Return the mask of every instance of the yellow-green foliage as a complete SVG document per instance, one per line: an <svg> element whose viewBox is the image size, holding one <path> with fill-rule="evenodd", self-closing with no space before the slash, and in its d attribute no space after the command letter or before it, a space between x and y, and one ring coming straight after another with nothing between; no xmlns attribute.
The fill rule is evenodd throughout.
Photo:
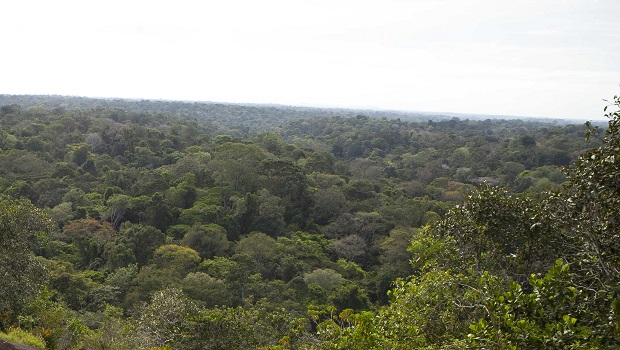
<svg viewBox="0 0 620 350"><path fill-rule="evenodd" d="M45 343L42 337L38 336L26 331L19 328L12 328L6 333L0 331L0 339L14 343L23 344L35 347L42 349L45 349Z"/></svg>

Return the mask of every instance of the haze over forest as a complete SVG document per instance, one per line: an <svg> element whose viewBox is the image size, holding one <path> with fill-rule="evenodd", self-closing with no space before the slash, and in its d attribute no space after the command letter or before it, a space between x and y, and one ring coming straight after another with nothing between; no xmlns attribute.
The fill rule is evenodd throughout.
<svg viewBox="0 0 620 350"><path fill-rule="evenodd" d="M179 101L136 99L106 98L93 98L73 96L43 95L0 95L0 105L17 104L24 107L30 107L43 106L49 108L87 109L92 108L118 108L134 112L155 112L170 111L181 115L201 118L226 120L230 123L242 116L246 119L246 123L252 122L255 131L266 130L275 126L263 121L267 120L275 116L282 120L291 120L308 118L333 116L350 117L361 115L377 118L402 119L408 121L423 121L434 120L438 121L455 118L476 120L495 119L519 119L537 122L545 122L554 124L569 124L582 123L588 121L600 122L606 118L602 116L586 119L539 118L523 116L453 113L413 112L390 110L339 108L334 107L330 108L278 105L274 104L254 104L195 101Z"/></svg>

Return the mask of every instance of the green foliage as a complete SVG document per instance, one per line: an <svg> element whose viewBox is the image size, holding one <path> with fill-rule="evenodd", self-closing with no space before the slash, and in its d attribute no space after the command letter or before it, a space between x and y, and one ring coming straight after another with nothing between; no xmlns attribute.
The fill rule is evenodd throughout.
<svg viewBox="0 0 620 350"><path fill-rule="evenodd" d="M110 248L115 237L116 233L108 222L101 223L92 218L84 218L68 222L63 228L63 235L59 238L70 244L77 248L79 261L76 263L79 268L90 269L97 268L103 265L104 257L106 250Z"/></svg>
<svg viewBox="0 0 620 350"><path fill-rule="evenodd" d="M0 286L0 311L10 311L14 318L30 300L38 294L46 279L46 271L40 260L34 257L34 253L53 230L51 223L40 209L36 208L26 199L15 200L1 195L0 200L0 275L2 279Z"/></svg>
<svg viewBox="0 0 620 350"><path fill-rule="evenodd" d="M135 257L135 261L141 266L146 265L146 264L152 256L154 251L165 243L165 235L160 231L154 227L127 223L122 226L119 233L120 233L121 237L120 241L133 251Z"/></svg>
<svg viewBox="0 0 620 350"><path fill-rule="evenodd" d="M578 126L518 120L478 120L371 112L366 117L350 111L149 101L91 100L72 97L0 96L0 161L0 190L6 197L0 199L0 272L10 272L0 285L0 322L5 329L20 323L24 330L41 335L50 349L235 348L307 349L512 348L615 348L619 332L618 265L618 112L611 112L604 136L589 124L590 145L582 141ZM567 165L588 147L592 146L563 175L556 165ZM42 212L47 212L61 230L54 231ZM306 319L298 319L310 305L311 311Z"/></svg>
<svg viewBox="0 0 620 350"><path fill-rule="evenodd" d="M351 282L348 282L336 285L332 293L330 294L329 299L338 310L351 309L358 311L366 310L370 308L370 301L365 291L357 285Z"/></svg>
<svg viewBox="0 0 620 350"><path fill-rule="evenodd" d="M156 249L151 260L152 264L161 269L173 269L181 271L188 271L197 267L200 260L199 254L194 249L173 244L163 245Z"/></svg>
<svg viewBox="0 0 620 350"><path fill-rule="evenodd" d="M177 289L168 289L156 292L152 295L150 303L140 312L140 317L138 320L138 326L143 336L141 342L143 347L162 347L174 342L184 336L184 328L187 317L193 313L194 307L192 303Z"/></svg>
<svg viewBox="0 0 620 350"><path fill-rule="evenodd" d="M331 316L317 325L317 333L319 342L318 349L357 349L355 350L389 348L388 345L376 324L374 315L370 312L354 313L352 309L347 309L336 315L330 309L318 312L310 312L311 317L316 321L319 316L329 312Z"/></svg>
<svg viewBox="0 0 620 350"><path fill-rule="evenodd" d="M123 217L126 212L132 205L131 201L131 197L121 194L116 194L111 196L107 200L107 210L103 213L104 217L108 219L113 226L118 229L122 221Z"/></svg>
<svg viewBox="0 0 620 350"><path fill-rule="evenodd" d="M62 302L57 302L52 300L53 293L48 290L44 290L26 309L34 322L27 322L27 326L32 329L32 332L40 333L44 340L47 348L52 349L70 349L75 347L84 340L84 333L85 329L82 324L77 318L77 313L69 308Z"/></svg>
<svg viewBox="0 0 620 350"><path fill-rule="evenodd" d="M524 292L520 285L514 282L503 292L499 290L494 290L492 295L487 295L485 301L491 318L482 318L477 322L470 325L471 332L467 337L465 342L470 346L476 347L494 343L498 348L531 348L562 349L595 348L602 346L596 334L587 326L582 323L583 310L579 305L587 299L582 291L571 284L569 266L559 259L544 277L532 275L529 281L531 292Z"/></svg>
<svg viewBox="0 0 620 350"><path fill-rule="evenodd" d="M243 192L249 192L255 190L258 183L254 174L258 172L261 160L265 157L261 149L252 145L246 145L238 143L225 143L217 147L217 153L213 160L209 163L209 167L213 172L213 176L217 184L229 185L235 190Z"/></svg>
<svg viewBox="0 0 620 350"><path fill-rule="evenodd" d="M249 235L241 239L235 247L235 251L241 254L246 254L255 258L258 263L265 263L274 257L276 253L276 240L262 232L254 232Z"/></svg>
<svg viewBox="0 0 620 350"><path fill-rule="evenodd" d="M446 236L455 247L453 260L444 262L450 267L469 266L479 271L483 270L499 274L509 273L510 277L517 278L517 274L528 275L533 272L540 272L552 263L554 256L548 244L553 234L543 218L547 213L536 203L529 198L511 194L505 189L496 188L482 184L477 191L469 196L463 205L458 205L446 215L445 219L434 226L433 231L440 239Z"/></svg>
<svg viewBox="0 0 620 350"><path fill-rule="evenodd" d="M332 290L337 286L344 282L344 279L341 274L331 269L316 269L311 272L304 275L304 282L309 285L311 284L315 284L328 291Z"/></svg>
<svg viewBox="0 0 620 350"><path fill-rule="evenodd" d="M122 309L107 305L103 313L103 319L98 326L98 328L88 333L85 337L85 344L87 348L99 350L111 349L128 350L142 348L143 344L140 342L141 338L138 326L130 320L123 317L123 313Z"/></svg>
<svg viewBox="0 0 620 350"><path fill-rule="evenodd" d="M225 280L215 278L208 274L203 272L189 272L180 283L180 286L185 294L186 294L192 299L202 303L205 307L214 307L220 305L225 305L229 303L228 286Z"/></svg>
<svg viewBox="0 0 620 350"><path fill-rule="evenodd" d="M262 301L248 308L215 308L201 311L193 315L189 322L189 328L182 340L178 342L179 348L196 349L237 349L244 348L253 349L265 347L270 345L274 346L282 341L292 346L296 345L299 332L299 321L291 318L283 309L272 309Z"/></svg>
<svg viewBox="0 0 620 350"><path fill-rule="evenodd" d="M210 259L216 256L223 256L228 251L230 244L226 236L226 232L224 228L216 224L212 224L204 225L196 224L191 227L183 237L181 243L197 251L202 259Z"/></svg>
<svg viewBox="0 0 620 350"><path fill-rule="evenodd" d="M596 276L614 279L620 278L620 262L617 253L619 247L617 237L620 227L620 182L619 178L620 170L620 161L619 157L620 145L620 97L616 96L612 105L619 109L607 114L609 121L601 147L592 149L581 155L574 166L566 170L568 181L563 192L557 199L564 203L556 203L566 214L566 220L560 221L567 236L576 241L578 248L584 250L584 255L593 257L590 266L581 266ZM590 126L589 135L597 135L597 130ZM576 224L571 224L570 220L576 220Z"/></svg>

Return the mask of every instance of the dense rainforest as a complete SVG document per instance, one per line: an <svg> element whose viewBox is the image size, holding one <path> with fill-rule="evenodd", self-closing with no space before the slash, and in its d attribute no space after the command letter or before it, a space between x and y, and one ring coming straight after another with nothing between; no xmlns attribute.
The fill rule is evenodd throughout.
<svg viewBox="0 0 620 350"><path fill-rule="evenodd" d="M50 96L0 96L0 337L51 349L423 349L617 348L620 344L620 302L618 298L620 193L620 101L616 96L605 113L609 123L578 125L539 120L463 118L376 112L352 115L350 111L276 106L249 106L181 102L108 100Z"/></svg>

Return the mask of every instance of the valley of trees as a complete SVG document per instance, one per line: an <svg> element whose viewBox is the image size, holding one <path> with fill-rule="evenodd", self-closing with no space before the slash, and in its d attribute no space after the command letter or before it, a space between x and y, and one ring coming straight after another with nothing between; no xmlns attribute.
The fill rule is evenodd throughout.
<svg viewBox="0 0 620 350"><path fill-rule="evenodd" d="M619 291L620 263L620 99L611 100L606 124L587 126L528 120L436 118L420 115L410 120L392 111L382 115L322 114L330 111L299 108L1 95L0 107L0 337L26 333L50 349L597 349L620 347Z"/></svg>

